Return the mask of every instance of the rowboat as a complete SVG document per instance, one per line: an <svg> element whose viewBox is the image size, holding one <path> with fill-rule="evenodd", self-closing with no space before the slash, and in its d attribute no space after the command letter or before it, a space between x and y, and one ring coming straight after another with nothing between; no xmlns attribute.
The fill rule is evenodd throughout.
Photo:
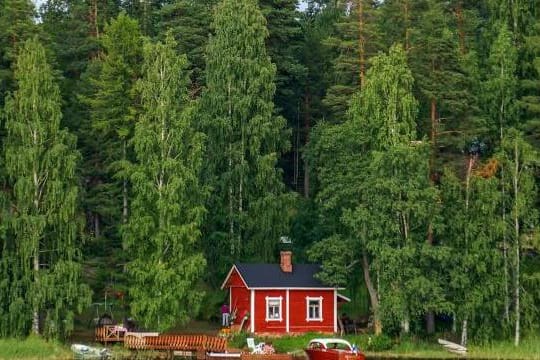
<svg viewBox="0 0 540 360"><path fill-rule="evenodd" d="M461 345L442 339L438 339L438 343L444 347L447 351L460 355L466 355L467 351L467 348Z"/></svg>
<svg viewBox="0 0 540 360"><path fill-rule="evenodd" d="M81 344L72 344L71 349L75 356L75 358L82 359L107 359L112 356L108 349L104 348L101 349Z"/></svg>

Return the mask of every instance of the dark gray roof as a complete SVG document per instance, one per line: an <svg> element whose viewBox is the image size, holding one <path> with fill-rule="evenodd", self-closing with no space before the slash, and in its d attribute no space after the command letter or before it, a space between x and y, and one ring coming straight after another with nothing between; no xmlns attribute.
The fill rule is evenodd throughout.
<svg viewBox="0 0 540 360"><path fill-rule="evenodd" d="M331 288L331 286L325 285L313 276L320 271L320 265L312 264L293 264L293 269L292 273L287 273L282 271L279 264L241 264L234 264L249 288L256 287L292 288Z"/></svg>

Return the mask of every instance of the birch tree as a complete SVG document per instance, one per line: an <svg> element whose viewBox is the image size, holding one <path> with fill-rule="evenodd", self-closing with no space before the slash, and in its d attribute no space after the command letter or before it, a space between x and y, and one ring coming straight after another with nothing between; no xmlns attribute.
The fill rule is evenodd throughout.
<svg viewBox="0 0 540 360"><path fill-rule="evenodd" d="M178 323L185 323L195 314L202 298L202 293L194 288L205 270L205 260L201 252L197 251L201 232L200 228L205 211L203 204L203 188L199 180L203 156L203 135L194 130L193 107L188 94L189 75L186 57L176 54L176 43L170 35L164 43L145 44L142 79L137 83L137 89L141 97L142 109L135 131L134 141L136 158L132 176L134 197L131 216L124 235L125 245L132 259L128 265L128 272L133 279L130 288L132 312L147 326L164 330Z"/></svg>
<svg viewBox="0 0 540 360"><path fill-rule="evenodd" d="M207 52L206 79L207 87L203 94L200 110L208 140L205 177L212 190L211 200L208 204L210 222L207 236L210 262L220 264L223 272L233 259L246 258L268 260L272 259L280 237L286 230L286 211L291 197L285 194L280 171L277 167L279 157L288 147L287 135L284 118L274 115L275 67L266 53L265 40L268 35L264 18L255 0L225 0L216 8L214 22L215 36L211 37Z"/></svg>
<svg viewBox="0 0 540 360"><path fill-rule="evenodd" d="M89 305L90 289L82 283L80 257L80 220L77 213L78 193L76 170L80 155L75 149L76 139L66 131L60 128L61 115L61 100L58 87L53 80L53 72L46 59L44 47L36 40L29 40L24 43L17 61L14 74L18 89L7 98L5 109L5 126L6 130L5 163L9 184L12 191L10 200L13 211L9 224L8 248L15 257L15 270L11 281L20 283L10 290L19 292L12 295L15 318L28 321L33 333L43 333L48 336L64 336L73 330L74 313ZM15 326L16 334L27 327ZM26 296L25 302L20 301Z"/></svg>
<svg viewBox="0 0 540 360"><path fill-rule="evenodd" d="M505 185L508 191L510 216L507 222L510 236L513 242L512 247L513 298L514 310L514 345L518 347L521 337L521 318L523 310L521 307L522 289L521 279L522 275L521 263L523 240L524 236L532 234L538 221L538 213L534 206L536 190L533 174L533 166L538 163L538 156L532 146L525 141L522 134L514 129L510 129L502 144L502 154L503 166L507 175Z"/></svg>
<svg viewBox="0 0 540 360"><path fill-rule="evenodd" d="M515 48L512 44L512 35L506 24L502 24L498 35L492 47L489 60L490 66L489 78L485 84L487 102L486 112L489 116L491 121L491 128L497 129L499 143L503 143L508 127L516 124L518 112L516 101L517 100L518 80L516 75L517 67L517 52ZM507 322L510 320L509 267L508 258L508 235L505 227L502 232L503 248L504 270L503 281L504 285L505 303L504 316ZM501 211L502 222L506 223L507 219L506 189L504 185L506 174L506 169L502 168L500 173L502 198Z"/></svg>

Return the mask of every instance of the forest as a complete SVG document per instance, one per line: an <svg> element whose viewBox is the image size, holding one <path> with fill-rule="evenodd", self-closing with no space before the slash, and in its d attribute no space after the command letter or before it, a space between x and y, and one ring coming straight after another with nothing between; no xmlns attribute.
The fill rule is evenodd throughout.
<svg viewBox="0 0 540 360"><path fill-rule="evenodd" d="M295 262L322 263L321 280L330 285L362 289L376 334L428 335L440 330L442 317L462 341L520 340L540 329L540 247L538 186L540 182L540 1L531 0L189 0L46 0L37 5L29 0L0 0L0 337L19 337L34 333L47 338L64 338L73 332L76 317L108 294L121 294L127 312L146 327L162 331L207 315L226 297L218 288L233 262L277 262L280 248L292 247Z"/></svg>

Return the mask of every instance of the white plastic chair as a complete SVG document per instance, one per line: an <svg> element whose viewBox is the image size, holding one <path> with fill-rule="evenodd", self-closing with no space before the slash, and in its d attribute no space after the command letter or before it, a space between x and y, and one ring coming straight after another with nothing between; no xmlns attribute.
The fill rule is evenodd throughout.
<svg viewBox="0 0 540 360"><path fill-rule="evenodd" d="M247 346L249 350L250 350L252 354L262 354L265 343L263 342L258 343L260 344L255 345L255 341L254 338L246 338Z"/></svg>

